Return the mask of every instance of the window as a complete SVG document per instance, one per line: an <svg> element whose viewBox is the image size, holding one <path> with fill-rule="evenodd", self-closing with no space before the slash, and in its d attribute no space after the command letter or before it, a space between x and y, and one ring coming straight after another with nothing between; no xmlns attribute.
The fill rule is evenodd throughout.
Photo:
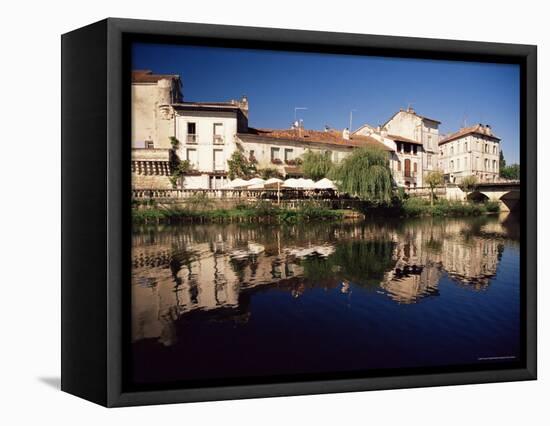
<svg viewBox="0 0 550 426"><path fill-rule="evenodd" d="M415 145L413 145L413 154L416 155L417 153L417 146Z"/></svg>
<svg viewBox="0 0 550 426"><path fill-rule="evenodd" d="M464 169L467 170L468 166L468 157L464 157Z"/></svg>
<svg viewBox="0 0 550 426"><path fill-rule="evenodd" d="M432 157L429 153L427 156L427 165L429 169L432 165Z"/></svg>
<svg viewBox="0 0 550 426"><path fill-rule="evenodd" d="M293 149L288 149L287 147L284 152L284 158L285 162L293 161Z"/></svg>
<svg viewBox="0 0 550 426"><path fill-rule="evenodd" d="M221 149L214 149L213 151L213 155L214 171L223 171L225 168L225 163L224 159L223 150Z"/></svg>
<svg viewBox="0 0 550 426"><path fill-rule="evenodd" d="M493 160L493 171L497 172L495 171L497 171L497 164L496 160Z"/></svg>
<svg viewBox="0 0 550 426"><path fill-rule="evenodd" d="M450 162L450 170L453 171L454 171L454 162L452 159Z"/></svg>
<svg viewBox="0 0 550 426"><path fill-rule="evenodd" d="M451 156L454 155L454 146L451 146L450 149L450 154Z"/></svg>
<svg viewBox="0 0 550 426"><path fill-rule="evenodd" d="M484 163L485 169L485 171L488 171L489 169L489 160L487 159L486 158Z"/></svg>
<svg viewBox="0 0 550 426"><path fill-rule="evenodd" d="M405 177L411 177L411 163L410 159L405 159L404 165L405 167L405 174L404 172Z"/></svg>
<svg viewBox="0 0 550 426"><path fill-rule="evenodd" d="M408 154L412 153L411 152L411 145L407 143L405 144L404 145L404 152Z"/></svg>
<svg viewBox="0 0 550 426"><path fill-rule="evenodd" d="M416 177L416 175L418 170L418 166L416 162L414 162L413 165L413 172Z"/></svg>
<svg viewBox="0 0 550 426"><path fill-rule="evenodd" d="M153 141L149 140L147 141L145 141L145 148L150 149L154 149L154 145Z"/></svg>
<svg viewBox="0 0 550 426"><path fill-rule="evenodd" d="M271 162L275 164L279 164L281 163L280 152L280 148L276 147L272 147L271 150Z"/></svg>
<svg viewBox="0 0 550 426"><path fill-rule="evenodd" d="M464 143L464 152L467 152L468 150L468 145L467 141L465 142Z"/></svg>
<svg viewBox="0 0 550 426"><path fill-rule="evenodd" d="M188 148L186 151L186 159L190 164L193 169L199 168L198 167L198 161L197 150L193 148Z"/></svg>
<svg viewBox="0 0 550 426"><path fill-rule="evenodd" d="M401 171L401 161L398 160L397 163L397 169L400 173Z"/></svg>
<svg viewBox="0 0 550 426"><path fill-rule="evenodd" d="M256 162L255 153L255 151L254 150L250 150L249 153L249 161L252 162Z"/></svg>
<svg viewBox="0 0 550 426"><path fill-rule="evenodd" d="M223 134L224 132L223 123L214 123L213 128L213 143L216 144L223 144L224 142L224 138Z"/></svg>
<svg viewBox="0 0 550 426"><path fill-rule="evenodd" d="M495 154L496 156L497 152L497 147L495 144L493 147L493 154Z"/></svg>
<svg viewBox="0 0 550 426"><path fill-rule="evenodd" d="M457 171L458 171L462 170L460 168L460 159L457 159L456 161L456 165Z"/></svg>
<svg viewBox="0 0 550 426"><path fill-rule="evenodd" d="M428 135L427 138L427 145L428 149L432 150L432 139L431 135Z"/></svg>
<svg viewBox="0 0 550 426"><path fill-rule="evenodd" d="M198 143L197 142L197 136L196 131L197 127L195 122L187 122L187 133L186 142L190 144Z"/></svg>

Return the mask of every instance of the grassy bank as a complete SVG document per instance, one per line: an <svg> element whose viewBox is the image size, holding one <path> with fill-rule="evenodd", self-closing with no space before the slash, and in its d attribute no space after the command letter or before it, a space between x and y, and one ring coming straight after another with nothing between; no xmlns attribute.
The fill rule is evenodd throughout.
<svg viewBox="0 0 550 426"><path fill-rule="evenodd" d="M400 210L402 215L407 217L430 216L477 216L490 213L498 213L500 209L498 202L493 202L489 201L485 203L464 203L457 201L438 200L432 207L428 200L417 198L410 198L403 200Z"/></svg>
<svg viewBox="0 0 550 426"><path fill-rule="evenodd" d="M338 220L343 218L346 212L341 210L334 210L317 206L312 203L306 203L297 209L281 208L268 202L259 202L252 205L239 205L231 209L207 209L203 210L195 208L167 207L152 205L140 207L136 206L132 209L132 216L135 223L184 222L213 222L278 223L294 223L324 220Z"/></svg>

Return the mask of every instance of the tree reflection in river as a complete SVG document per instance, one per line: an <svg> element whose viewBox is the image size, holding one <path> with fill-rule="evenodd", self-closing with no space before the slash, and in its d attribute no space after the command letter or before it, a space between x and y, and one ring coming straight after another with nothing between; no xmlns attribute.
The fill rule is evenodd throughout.
<svg viewBox="0 0 550 426"><path fill-rule="evenodd" d="M156 338L167 346L176 342L173 326L174 321L194 310L211 311L227 307L242 319L242 310L237 309L245 293L260 287L288 291L295 299L311 288L341 288L342 293L349 291L350 285L368 288L401 304L417 303L427 297L439 295L438 283L444 273L465 289L483 290L490 285L505 244L517 244L518 232L514 221L507 218L482 217L473 219L418 219L389 222L374 221L358 223L326 223L291 226L225 225L164 226L136 229L133 238L132 309L132 335L134 341L147 338Z"/></svg>

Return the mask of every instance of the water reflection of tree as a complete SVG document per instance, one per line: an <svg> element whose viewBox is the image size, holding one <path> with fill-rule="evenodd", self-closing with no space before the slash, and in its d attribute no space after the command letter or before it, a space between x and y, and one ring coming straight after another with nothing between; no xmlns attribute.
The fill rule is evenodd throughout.
<svg viewBox="0 0 550 426"><path fill-rule="evenodd" d="M395 266L393 255L394 242L382 240L372 241L364 241L358 240L337 246L335 252L326 258L316 257L308 257L301 262L304 269L304 277L311 281L322 283L328 279L346 280L358 285L368 287L375 287L379 285L387 271Z"/></svg>

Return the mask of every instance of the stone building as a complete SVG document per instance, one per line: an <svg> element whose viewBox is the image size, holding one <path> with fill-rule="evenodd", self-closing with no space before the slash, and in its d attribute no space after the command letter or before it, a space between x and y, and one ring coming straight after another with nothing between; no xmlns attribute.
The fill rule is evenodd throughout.
<svg viewBox="0 0 550 426"><path fill-rule="evenodd" d="M365 124L355 131L352 135L357 136L357 135L368 136L381 142L390 149L391 153L390 160L390 166L394 180L397 186L406 187L419 187L423 186L425 155L424 147L421 142L399 134L392 134L384 127L375 127Z"/></svg>
<svg viewBox="0 0 550 426"><path fill-rule="evenodd" d="M275 169L284 177L300 176L299 158L308 150L330 153L332 160L337 163L359 146L376 146L388 152L392 169L398 169L395 146L382 139L359 135L349 136L349 132L307 130L301 126L288 129L271 130L248 128L248 99L244 97L226 102L187 102L182 99L181 82L177 75L158 75L148 71L134 71L132 81L132 184L135 189L171 189L170 153L173 137L179 141L176 153L180 159L189 161L192 169L180 183L183 189L218 189L223 187L228 179L228 160L234 151L239 150L260 169L270 168Z"/></svg>
<svg viewBox="0 0 550 426"><path fill-rule="evenodd" d="M460 183L464 177L472 175L476 176L479 182L493 182L499 179L499 174L500 138L493 134L491 127L489 125L477 124L477 125L463 128L456 132L447 136L440 140L439 145L440 156L438 161L440 169L444 171L445 176L448 181L452 183Z"/></svg>
<svg viewBox="0 0 550 426"><path fill-rule="evenodd" d="M438 152L439 130L440 121L417 114L413 108L409 106L406 110L402 109L396 113L387 121L381 126L382 130L387 131L388 135L394 135L400 138L404 138L410 141L414 141L421 144L423 152L421 159L422 164L418 166L422 171L422 177L437 167L436 160Z"/></svg>
<svg viewBox="0 0 550 426"><path fill-rule="evenodd" d="M338 163L359 147L374 146L388 152L391 163L393 149L373 137L359 135L349 136L344 132L330 130L320 131L298 128L278 130L269 129L257 129L249 128L247 132L238 134L239 147L248 159L256 164L257 169L264 169L268 168L275 169L284 177L296 177L302 174L299 164L299 158L308 151L329 153L333 162Z"/></svg>

